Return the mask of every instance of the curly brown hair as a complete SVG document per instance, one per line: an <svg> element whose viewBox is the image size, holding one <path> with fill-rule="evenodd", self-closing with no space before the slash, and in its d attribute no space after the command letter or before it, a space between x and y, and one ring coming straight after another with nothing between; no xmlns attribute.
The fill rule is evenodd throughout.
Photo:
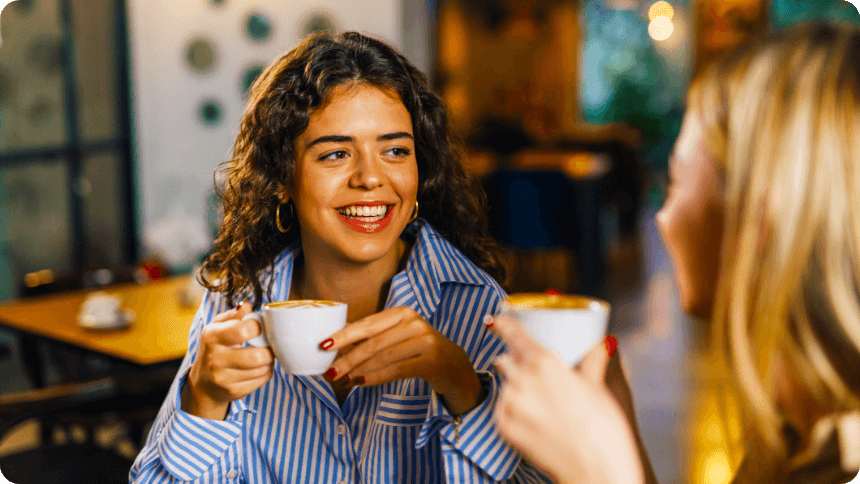
<svg viewBox="0 0 860 484"><path fill-rule="evenodd" d="M206 288L224 294L232 307L235 296L252 297L256 308L260 306L263 294L260 273L272 265L276 256L300 236L296 229L283 233L278 230L275 219L280 187L289 184L294 173L295 151L294 140L307 128L311 112L326 104L332 89L343 84L367 84L396 93L411 115L419 177L418 198L421 216L474 263L504 285L506 275L501 259L501 248L489 235L484 191L476 178L463 168L450 131L447 110L442 100L432 92L424 75L387 43L353 32L337 34L317 34L310 36L266 68L252 86L231 160L221 164L215 176L223 175L222 187L216 181L216 190L223 203L223 221L212 252L197 277Z"/></svg>

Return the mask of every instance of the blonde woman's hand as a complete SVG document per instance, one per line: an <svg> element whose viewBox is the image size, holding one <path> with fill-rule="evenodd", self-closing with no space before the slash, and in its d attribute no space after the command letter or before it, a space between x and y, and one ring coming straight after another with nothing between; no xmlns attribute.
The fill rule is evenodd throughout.
<svg viewBox="0 0 860 484"><path fill-rule="evenodd" d="M357 385L376 385L407 378L423 378L440 395L448 411L455 416L464 414L476 407L484 398L482 385L468 356L462 348L445 337L413 310L407 307L398 307L382 311L351 323L321 343L321 347L329 351L343 350L324 377L331 381L348 377Z"/></svg>
<svg viewBox="0 0 860 484"><path fill-rule="evenodd" d="M183 411L199 417L217 420L226 418L230 402L248 395L266 383L272 377L274 356L270 348L248 347L240 347L242 343L260 334L261 329L258 322L252 319L241 320L252 311L251 304L243 302L235 309L218 314L201 332L198 352L189 373L181 394L181 406Z"/></svg>
<svg viewBox="0 0 860 484"><path fill-rule="evenodd" d="M559 358L537 342L512 319L504 315L493 319L492 329L506 342L509 352L498 358L497 367L506 380L497 403L495 417L500 433L531 462L559 483L622 483L627 484L644 482L643 467L637 448L636 437L624 409L605 383L611 359L602 341L582 359L576 370L572 370Z"/></svg>

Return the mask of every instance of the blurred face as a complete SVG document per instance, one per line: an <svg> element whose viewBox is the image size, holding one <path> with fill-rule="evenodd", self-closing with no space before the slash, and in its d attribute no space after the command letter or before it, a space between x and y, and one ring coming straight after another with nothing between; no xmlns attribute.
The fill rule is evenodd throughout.
<svg viewBox="0 0 860 484"><path fill-rule="evenodd" d="M695 113L688 111L670 161L670 186L667 198L656 218L659 229L674 265L676 279L683 308L692 315L703 318L710 317L714 301L718 275L724 211L722 202L723 190L717 167L705 148L702 127Z"/></svg>
<svg viewBox="0 0 860 484"><path fill-rule="evenodd" d="M331 91L329 103L311 113L307 130L295 140L297 156L293 183L280 194L282 202L292 198L301 229L303 249L350 262L371 262L390 254L412 214L417 196L418 180L411 116L397 96L374 87L359 84L339 87Z"/></svg>

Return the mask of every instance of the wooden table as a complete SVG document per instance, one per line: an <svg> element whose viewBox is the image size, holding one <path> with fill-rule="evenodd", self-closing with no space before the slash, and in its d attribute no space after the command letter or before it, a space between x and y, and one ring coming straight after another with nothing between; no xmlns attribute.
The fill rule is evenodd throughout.
<svg viewBox="0 0 860 484"><path fill-rule="evenodd" d="M136 317L130 327L118 330L96 330L86 329L78 325L77 318L82 303L92 290L84 290L37 297L0 304L0 325L28 334L104 355L113 359L145 366L174 361L182 358L186 353L189 333L196 307L187 307L180 305L180 294L189 283L191 276L179 276L143 284L127 284L99 290L120 297L124 307L134 310Z"/></svg>

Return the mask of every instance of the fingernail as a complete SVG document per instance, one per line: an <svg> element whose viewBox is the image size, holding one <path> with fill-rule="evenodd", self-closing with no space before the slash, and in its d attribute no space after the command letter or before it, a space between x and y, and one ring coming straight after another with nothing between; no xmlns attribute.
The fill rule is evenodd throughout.
<svg viewBox="0 0 860 484"><path fill-rule="evenodd" d="M354 379L354 384L357 385L362 385L365 383L365 379L363 376L359 376Z"/></svg>
<svg viewBox="0 0 860 484"><path fill-rule="evenodd" d="M616 337L610 335L605 338L605 343L606 347L609 357L612 357L615 353L617 349L617 341Z"/></svg>
<svg viewBox="0 0 860 484"><path fill-rule="evenodd" d="M327 381L331 381L336 377L337 373L336 369L332 367L333 368L330 368L325 372L323 376Z"/></svg>
<svg viewBox="0 0 860 484"><path fill-rule="evenodd" d="M239 310L242 308L245 303L245 301L241 301L238 305L236 309Z"/></svg>
<svg viewBox="0 0 860 484"><path fill-rule="evenodd" d="M492 327L494 323L493 321L493 317L490 315L485 315L483 319L483 324L487 326L488 327Z"/></svg>
<svg viewBox="0 0 860 484"><path fill-rule="evenodd" d="M560 291L556 289L550 288L545 291L545 293L548 295L560 295L562 294L561 291Z"/></svg>
<svg viewBox="0 0 860 484"><path fill-rule="evenodd" d="M324 350L331 348L333 346L334 342L332 338L329 338L325 340L320 344L320 348Z"/></svg>
<svg viewBox="0 0 860 484"><path fill-rule="evenodd" d="M344 377L346 384L349 384L351 380L351 379L348 373Z"/></svg>

